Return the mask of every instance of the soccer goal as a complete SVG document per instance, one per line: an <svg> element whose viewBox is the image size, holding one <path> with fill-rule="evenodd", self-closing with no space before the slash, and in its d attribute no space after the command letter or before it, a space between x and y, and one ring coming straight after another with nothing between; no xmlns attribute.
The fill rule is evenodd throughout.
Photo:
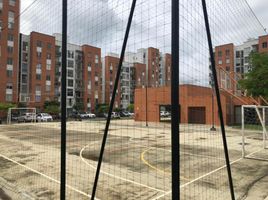
<svg viewBox="0 0 268 200"><path fill-rule="evenodd" d="M245 158L249 158L268 161L268 150L267 141L268 137L267 133L268 123L268 106L245 105L243 105L241 111L242 109L242 157Z"/></svg>
<svg viewBox="0 0 268 200"><path fill-rule="evenodd" d="M9 108L7 116L7 124L11 124L13 122L36 122L36 108Z"/></svg>

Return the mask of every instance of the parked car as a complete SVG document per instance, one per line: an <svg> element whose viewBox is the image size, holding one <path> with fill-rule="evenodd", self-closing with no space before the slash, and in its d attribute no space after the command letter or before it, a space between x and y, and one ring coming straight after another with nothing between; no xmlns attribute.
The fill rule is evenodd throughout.
<svg viewBox="0 0 268 200"><path fill-rule="evenodd" d="M170 116L170 112L166 111L160 111L160 117L169 117Z"/></svg>
<svg viewBox="0 0 268 200"><path fill-rule="evenodd" d="M50 114L46 113L39 113L38 115L37 113L36 120L38 122L49 122L53 121L53 118Z"/></svg>
<svg viewBox="0 0 268 200"><path fill-rule="evenodd" d="M79 114L82 119L86 119L89 118L88 113L84 112L80 112Z"/></svg>
<svg viewBox="0 0 268 200"><path fill-rule="evenodd" d="M119 113L115 112L112 112L111 117L111 119L120 119L120 117Z"/></svg>
<svg viewBox="0 0 268 200"><path fill-rule="evenodd" d="M93 113L91 113L87 112L88 119L89 118L96 118L96 115Z"/></svg>
<svg viewBox="0 0 268 200"><path fill-rule="evenodd" d="M17 121L20 122L35 122L36 120L36 115L33 113L25 113L25 114L18 116Z"/></svg>
<svg viewBox="0 0 268 200"><path fill-rule="evenodd" d="M130 113L126 111L123 111L119 112L120 117L130 117Z"/></svg>

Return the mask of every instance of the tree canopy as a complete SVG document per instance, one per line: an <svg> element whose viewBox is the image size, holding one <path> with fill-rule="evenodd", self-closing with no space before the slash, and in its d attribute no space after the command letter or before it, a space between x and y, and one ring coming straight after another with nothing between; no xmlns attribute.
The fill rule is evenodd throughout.
<svg viewBox="0 0 268 200"><path fill-rule="evenodd" d="M268 98L268 54L256 53L252 53L250 56L250 66L251 66L249 70L245 75L244 79L240 80L239 83L242 89L246 90L247 95L255 97L262 96L265 98Z"/></svg>

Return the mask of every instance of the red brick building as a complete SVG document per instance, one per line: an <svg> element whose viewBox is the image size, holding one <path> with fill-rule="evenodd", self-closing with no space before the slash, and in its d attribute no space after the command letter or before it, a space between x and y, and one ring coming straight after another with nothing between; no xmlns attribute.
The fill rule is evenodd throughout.
<svg viewBox="0 0 268 200"><path fill-rule="evenodd" d="M30 71L29 83L30 105L39 108L43 107L45 101L50 101L54 100L54 96L55 66L55 38L52 36L40 33L35 32L31 32L30 37L30 63L29 67Z"/></svg>
<svg viewBox="0 0 268 200"><path fill-rule="evenodd" d="M234 52L235 52L234 45L232 44L225 44L227 45L217 46L215 49L215 61L217 68L217 73L218 77L219 87L224 89L232 93L236 90L236 85L234 84L232 84L234 79L235 79L235 72L234 65L235 67Z"/></svg>
<svg viewBox="0 0 268 200"><path fill-rule="evenodd" d="M260 53L268 53L268 35L263 35L265 36L260 36L259 39L259 49L258 49Z"/></svg>
<svg viewBox="0 0 268 200"><path fill-rule="evenodd" d="M18 83L19 61L19 18L15 17L18 16L20 11L20 1L9 0L9 1L5 0L0 2L0 30L1 28L0 37L0 72L1 76L0 83L1 87L0 88L0 102L12 102L16 103L18 100Z"/></svg>
<svg viewBox="0 0 268 200"><path fill-rule="evenodd" d="M159 78L160 74L160 54L159 49L151 47L149 48L148 49L148 68L148 87L158 87L160 86L160 82Z"/></svg>
<svg viewBox="0 0 268 200"><path fill-rule="evenodd" d="M111 98L114 86L114 83L116 75L119 62L119 58L117 57L111 56L107 56L104 58L105 72L105 103L108 104L110 103ZM114 107L117 108L121 107L120 106L121 98L120 90L121 92L120 86L120 82L119 80L115 102Z"/></svg>
<svg viewBox="0 0 268 200"><path fill-rule="evenodd" d="M164 62L165 78L164 77L165 82L164 85L166 86L170 86L171 84L171 58L172 60L171 54L165 54L164 57Z"/></svg>
<svg viewBox="0 0 268 200"><path fill-rule="evenodd" d="M181 85L180 88L180 102L179 102L181 110L180 112L181 118L181 123L189 123L208 124L212 124L212 92L211 88L204 87L193 85ZM167 106L167 107L171 105L171 87L160 87L158 88L148 88L146 98L146 90L141 88L135 90L135 121L146 121L146 111L147 109L147 120L153 122L160 122L160 107L163 106ZM222 92L221 97L223 113L224 120L226 124L230 124L234 123L240 120L234 117L240 115L239 110L234 109L242 103L237 99L231 97L228 93ZM219 125L218 111L215 96L214 98L214 108L215 123ZM148 107L146 109L146 104Z"/></svg>
<svg viewBox="0 0 268 200"><path fill-rule="evenodd" d="M138 63L134 63L135 75L135 88L142 88L146 87L146 64Z"/></svg>
<svg viewBox="0 0 268 200"><path fill-rule="evenodd" d="M101 103L102 95L102 75L101 54L101 49L99 48L87 45L83 45L82 47L83 57L83 81L82 79L84 91L83 94L83 101L86 112L87 111L95 112L95 106L100 103Z"/></svg>

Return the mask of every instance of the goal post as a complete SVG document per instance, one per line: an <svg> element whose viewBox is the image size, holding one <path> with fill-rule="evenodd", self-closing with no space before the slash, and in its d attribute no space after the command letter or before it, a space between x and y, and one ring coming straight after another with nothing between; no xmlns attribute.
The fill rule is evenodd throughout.
<svg viewBox="0 0 268 200"><path fill-rule="evenodd" d="M8 109L7 118L7 124L10 124L15 121L16 122L36 122L36 108L10 108Z"/></svg>
<svg viewBox="0 0 268 200"><path fill-rule="evenodd" d="M241 113L242 119L241 121L242 125L241 127L242 131L242 157L245 158L250 158L262 160L267 160L268 162L268 150L267 141L268 137L267 130L268 120L267 122L268 114L268 106L247 105L243 105L241 111L243 112Z"/></svg>

